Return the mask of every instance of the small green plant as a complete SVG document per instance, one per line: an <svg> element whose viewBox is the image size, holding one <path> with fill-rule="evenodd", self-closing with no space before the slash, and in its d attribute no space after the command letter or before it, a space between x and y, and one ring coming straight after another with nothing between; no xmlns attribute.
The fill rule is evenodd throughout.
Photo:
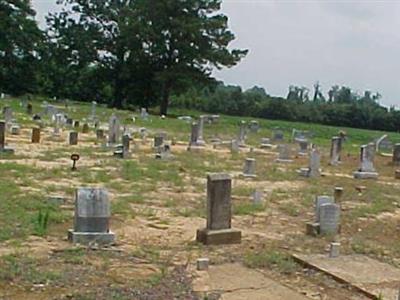
<svg viewBox="0 0 400 300"><path fill-rule="evenodd" d="M36 220L34 230L36 235L40 236L44 236L47 233L48 223L50 213L48 209L43 212L42 210L39 210Z"/></svg>

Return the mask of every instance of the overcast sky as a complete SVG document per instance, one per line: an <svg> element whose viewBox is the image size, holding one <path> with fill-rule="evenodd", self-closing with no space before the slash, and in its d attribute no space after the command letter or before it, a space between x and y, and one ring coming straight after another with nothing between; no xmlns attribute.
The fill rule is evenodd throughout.
<svg viewBox="0 0 400 300"><path fill-rule="evenodd" d="M230 27L237 37L232 46L249 49L249 54L238 66L215 73L216 77L230 84L240 85L245 89L256 85L264 87L269 94L274 95L286 96L289 85L294 84L311 88L315 82L319 81L325 93L333 84L346 85L358 91L368 90L380 92L383 96L381 103L388 105L400 105L400 1L394 0L339 0L335 1L321 0L223 0L223 12L228 15ZM38 20L43 23L44 15L56 8L55 0L32 0L33 4L38 14Z"/></svg>

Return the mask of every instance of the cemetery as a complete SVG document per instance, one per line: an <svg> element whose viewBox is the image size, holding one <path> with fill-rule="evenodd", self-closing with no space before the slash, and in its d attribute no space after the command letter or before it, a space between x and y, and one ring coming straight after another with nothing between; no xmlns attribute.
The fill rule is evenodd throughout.
<svg viewBox="0 0 400 300"><path fill-rule="evenodd" d="M141 108L135 111L110 109L101 104L57 101L35 98L29 102L5 96L1 101L0 134L0 299L175 299L383 299L398 300L400 285L400 227L399 134L365 130L236 117L203 115L198 112L173 111L175 116L163 118ZM382 153L375 142L384 135L387 145ZM294 130L309 134L293 135ZM338 132L347 132L344 139Z"/></svg>
<svg viewBox="0 0 400 300"><path fill-rule="evenodd" d="M178 0L0 0L0 300L386 300L400 300L400 108L398 76L400 1L383 0L379 1Z"/></svg>

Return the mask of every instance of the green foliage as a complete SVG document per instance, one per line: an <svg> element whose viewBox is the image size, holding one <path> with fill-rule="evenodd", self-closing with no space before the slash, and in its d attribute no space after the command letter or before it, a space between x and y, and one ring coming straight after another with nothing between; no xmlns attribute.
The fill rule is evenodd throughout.
<svg viewBox="0 0 400 300"><path fill-rule="evenodd" d="M45 64L50 67L45 80L48 93L80 99L90 98L110 103L116 107L133 104L147 107L160 103L162 115L167 113L170 92L183 90L194 82L206 82L211 80L211 67L218 68L235 66L248 51L228 48L229 43L234 40L234 35L228 28L228 18L219 12L221 5L221 0L188 0L184 1L166 0L151 1L143 0L132 1L128 0L117 1L109 0L100 1L72 0L63 0L59 3L68 9L60 13L48 16L48 43L43 55Z"/></svg>
<svg viewBox="0 0 400 300"><path fill-rule="evenodd" d="M35 92L37 87L36 84L36 78L37 60L35 56L35 52L42 39L42 34L33 18L35 13L30 6L30 1L18 0L11 1L7 0L0 0L0 91L8 93L18 95L28 92Z"/></svg>
<svg viewBox="0 0 400 300"><path fill-rule="evenodd" d="M283 120L331 125L338 125L348 127L393 131L397 131L400 126L400 112L393 109L389 109L378 104L380 94L371 94L368 90L362 95L355 94L350 88L334 86L328 93L330 99L326 100L319 88L316 92L315 100L309 100L307 88L290 86L287 98L269 96L263 88L256 87L243 91L238 86L227 86L221 83L215 88L204 87L192 88L185 93L172 96L172 103L174 107L193 109L213 113L220 113L230 115L259 117L274 120Z"/></svg>
<svg viewBox="0 0 400 300"><path fill-rule="evenodd" d="M50 212L47 208L45 211L41 210L39 210L37 217L35 221L35 227L34 225L35 234L39 236L44 236L47 232L49 217Z"/></svg>

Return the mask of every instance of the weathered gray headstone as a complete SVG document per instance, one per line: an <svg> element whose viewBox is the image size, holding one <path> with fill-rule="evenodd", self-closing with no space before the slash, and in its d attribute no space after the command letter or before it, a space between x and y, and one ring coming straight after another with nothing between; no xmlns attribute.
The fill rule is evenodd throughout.
<svg viewBox="0 0 400 300"><path fill-rule="evenodd" d="M146 108L141 108L140 115L142 120L148 120L148 116L149 116L147 111Z"/></svg>
<svg viewBox="0 0 400 300"><path fill-rule="evenodd" d="M5 121L0 121L0 153L7 153L11 154L14 153L14 150L11 148L6 147L5 141L6 133L6 125Z"/></svg>
<svg viewBox="0 0 400 300"><path fill-rule="evenodd" d="M241 121L239 124L239 129L238 140L237 138L240 147L242 147L246 145L247 126L247 125L245 121Z"/></svg>
<svg viewBox="0 0 400 300"><path fill-rule="evenodd" d="M272 136L272 140L275 141L283 141L284 139L284 134L282 130L278 129L273 129L272 134L273 134Z"/></svg>
<svg viewBox="0 0 400 300"><path fill-rule="evenodd" d="M394 146L393 151L393 156L392 161L394 165L399 166L400 164L400 143L396 143Z"/></svg>
<svg viewBox="0 0 400 300"><path fill-rule="evenodd" d="M210 174L207 178L207 224L206 228L197 231L197 241L206 244L218 244L239 243L241 240L241 232L231 228L231 177L227 174L219 173L217 174Z"/></svg>
<svg viewBox="0 0 400 300"><path fill-rule="evenodd" d="M254 120L250 121L248 126L250 131L250 132L257 133L260 129L260 125L258 121Z"/></svg>
<svg viewBox="0 0 400 300"><path fill-rule="evenodd" d="M198 149L204 147L204 140L201 140L199 137L200 127L200 123L198 122L193 122L191 126L191 135L188 150L193 150Z"/></svg>
<svg viewBox="0 0 400 300"><path fill-rule="evenodd" d="M297 141L299 145L299 150L298 154L301 155L307 155L308 153L309 141L305 139L298 139Z"/></svg>
<svg viewBox="0 0 400 300"><path fill-rule="evenodd" d="M19 135L20 133L20 126L17 124L12 124L10 129L11 135Z"/></svg>
<svg viewBox="0 0 400 300"><path fill-rule="evenodd" d="M231 153L238 153L239 151L239 144L238 140L234 139L236 140L231 140L230 147L231 145Z"/></svg>
<svg viewBox="0 0 400 300"><path fill-rule="evenodd" d="M334 198L330 196L327 196L323 195L321 196L317 196L315 200L315 221L317 222L321 221L319 220L320 214L320 209L321 205L329 203L330 204L334 204L335 202Z"/></svg>
<svg viewBox="0 0 400 300"><path fill-rule="evenodd" d="M310 153L309 163L309 167L307 168L301 168L299 172L301 176L308 177L318 177L321 175L320 172L320 152L315 148L313 148Z"/></svg>
<svg viewBox="0 0 400 300"><path fill-rule="evenodd" d="M156 148L162 146L164 143L164 137L161 135L156 135L154 138L154 147Z"/></svg>
<svg viewBox="0 0 400 300"><path fill-rule="evenodd" d="M273 147L273 144L272 146L270 138L261 138L261 143L260 148L265 148L269 149Z"/></svg>
<svg viewBox="0 0 400 300"><path fill-rule="evenodd" d="M371 144L361 146L360 153L360 167L358 171L354 172L354 178L361 179L375 179L379 176L375 169L373 165L374 158L375 154L375 146L373 143L369 143Z"/></svg>
<svg viewBox="0 0 400 300"><path fill-rule="evenodd" d="M327 234L337 234L339 229L340 223L340 206L336 204L329 203L325 203L325 204L320 205L319 212L319 216L320 234L324 235Z"/></svg>
<svg viewBox="0 0 400 300"><path fill-rule="evenodd" d="M108 143L111 144L115 144L119 142L120 136L120 124L119 120L116 115L113 114L110 118L109 121L109 136Z"/></svg>
<svg viewBox="0 0 400 300"><path fill-rule="evenodd" d="M108 197L108 193L105 189L95 188L79 188L76 193L75 207L74 228L73 230L69 230L68 235L69 240L74 243L87 244L93 243L104 244L110 244L114 242L116 236L109 230L110 210L110 205Z"/></svg>
<svg viewBox="0 0 400 300"><path fill-rule="evenodd" d="M330 158L330 165L337 165L340 163L341 159L342 141L343 139L340 137L334 136L336 137L332 137L331 141Z"/></svg>
<svg viewBox="0 0 400 300"><path fill-rule="evenodd" d="M280 144L282 145L278 145L278 149L279 153L278 157L276 160L276 162L281 163L290 163L294 161L290 158L290 151L289 146L285 144Z"/></svg>
<svg viewBox="0 0 400 300"><path fill-rule="evenodd" d="M250 177L248 178L255 177L256 177L255 171L256 165L256 160L253 158L246 158L244 166L243 173L242 175L245 177Z"/></svg>
<svg viewBox="0 0 400 300"><path fill-rule="evenodd" d="M6 105L3 109L3 113L5 122L7 126L10 124L13 118L13 112L11 107L7 106Z"/></svg>
<svg viewBox="0 0 400 300"><path fill-rule="evenodd" d="M341 244L337 242L332 242L330 245L330 249L329 256L330 258L334 258L339 257L340 253L340 246Z"/></svg>
<svg viewBox="0 0 400 300"><path fill-rule="evenodd" d="M72 132L70 132L69 135L69 145L77 145L78 143L78 132L74 131Z"/></svg>

